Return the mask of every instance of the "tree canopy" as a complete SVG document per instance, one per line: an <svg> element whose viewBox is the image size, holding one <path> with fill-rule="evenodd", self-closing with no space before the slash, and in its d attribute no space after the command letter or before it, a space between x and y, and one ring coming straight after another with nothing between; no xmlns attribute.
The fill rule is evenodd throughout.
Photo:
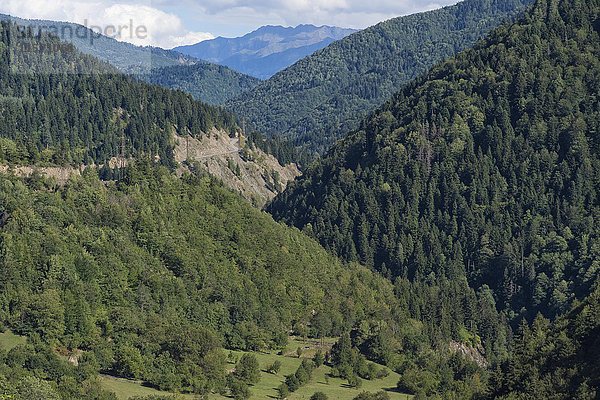
<svg viewBox="0 0 600 400"><path fill-rule="evenodd" d="M173 133L200 136L215 128L233 131L237 126L234 116L222 110L194 101L190 95L142 83L119 73L114 69L90 56L82 55L74 47L46 34L2 21L0 28L0 110L2 114L0 121L0 162L31 164L47 163L61 165L102 164L114 157L123 156L127 158L140 156L155 157L166 165L173 165Z"/></svg>

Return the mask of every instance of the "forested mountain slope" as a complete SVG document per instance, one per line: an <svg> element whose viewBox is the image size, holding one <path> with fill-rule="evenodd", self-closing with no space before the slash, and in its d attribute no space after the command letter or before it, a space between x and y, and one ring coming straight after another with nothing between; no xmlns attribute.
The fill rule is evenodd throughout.
<svg viewBox="0 0 600 400"><path fill-rule="evenodd" d="M533 0L467 0L457 5L429 12L393 19L349 36L302 60L230 103L228 107L248 119L257 130L270 136L282 135L296 141L297 145L305 147L308 154L323 153L338 139L347 132L357 128L361 120L376 108L380 106L405 84L426 71L435 64L473 45L504 20L510 19L521 13Z"/></svg>
<svg viewBox="0 0 600 400"><path fill-rule="evenodd" d="M122 74L92 57L80 53L71 45L45 35L38 36L34 31L25 31L10 23L3 23L0 28L0 108L2 115L0 119L0 161L25 164L46 163L62 165L102 164L114 157L122 155L128 158L143 155L155 157L165 164L173 166L173 132L199 136L213 128L234 131L237 127L233 115L222 110L196 101L189 95L139 82Z"/></svg>
<svg viewBox="0 0 600 400"><path fill-rule="evenodd" d="M489 397L497 399L562 399L597 399L600 395L600 286L597 286L590 296L554 324L541 317L537 318L531 327L522 326L516 338L514 356L497 370L492 380L494 385Z"/></svg>
<svg viewBox="0 0 600 400"><path fill-rule="evenodd" d="M107 62L124 72L140 72L155 68L178 65L188 65L196 63L198 60L174 51L153 47L141 47L103 35L85 26L73 23L45 20L31 20L0 14L0 20L14 23L20 26L29 26L36 30L41 30L75 46L80 52L90 55Z"/></svg>
<svg viewBox="0 0 600 400"><path fill-rule="evenodd" d="M356 31L354 30L328 26L300 25L296 27L270 26L264 26L241 37L235 38L229 38L219 37L192 45L179 47L174 49L184 54L200 59L226 66L245 74L261 79L267 79L299 60Z"/></svg>
<svg viewBox="0 0 600 400"><path fill-rule="evenodd" d="M100 371L124 377L142 379L159 388L197 393L225 390L225 355L221 348L253 350L276 348L285 344L290 330L305 331L311 319L325 315L329 323L320 328L310 328L311 335L338 335L363 321L385 321L392 326L403 318L390 283L362 267L347 268L308 237L273 220L207 176L189 174L178 180L167 171L140 161L118 184L101 182L91 170L60 189L41 179L22 180L0 175L0 211L3 220L0 230L0 326L31 337L34 345L18 348L7 355L0 353L0 385L2 376L17 380L36 369L39 378L57 382L64 399L98 398L66 394L76 381L78 391L90 386L81 382ZM79 369L52 359L53 351L82 353Z"/></svg>
<svg viewBox="0 0 600 400"><path fill-rule="evenodd" d="M140 75L142 80L168 88L180 90L189 93L196 99L210 104L217 105L223 104L228 101L253 88L259 84L260 80L240 73L226 67L214 64L203 62L199 62L192 65L185 65L171 66L153 69L150 72Z"/></svg>
<svg viewBox="0 0 600 400"><path fill-rule="evenodd" d="M71 23L45 20L28 20L0 14L0 20L30 27L36 31L40 29L44 32L54 36L65 42L73 44L79 52L89 55L110 64L122 72L128 74L133 74L145 81L172 89L178 89L193 95L195 99L211 104L222 104L257 85L259 80L232 70L224 66L220 66L196 59L171 50L166 50L155 47L143 47L116 40L101 34L81 25Z"/></svg>
<svg viewBox="0 0 600 400"><path fill-rule="evenodd" d="M347 260L358 260L390 276L431 283L445 277L453 279L466 276L473 288L491 288L499 308L507 311L510 320L517 321L522 317L532 318L539 312L550 318L567 311L575 299L584 297L600 274L600 96L600 0L540 0L520 23L505 25L494 31L486 41L442 64L402 90L352 134L335 146L326 156L268 207L274 216L314 235L327 248Z"/></svg>

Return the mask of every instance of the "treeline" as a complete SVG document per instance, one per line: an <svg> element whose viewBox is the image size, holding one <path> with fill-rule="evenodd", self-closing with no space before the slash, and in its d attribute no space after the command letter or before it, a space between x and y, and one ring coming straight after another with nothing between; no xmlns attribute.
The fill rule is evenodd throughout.
<svg viewBox="0 0 600 400"><path fill-rule="evenodd" d="M237 129L235 118L225 111L194 101L190 95L141 83L118 73L109 66L89 56L82 55L71 45L29 28L21 28L3 21L0 30L0 139L0 162L33 164L42 163L60 165L102 164L114 157L123 155L127 158L141 156L154 157L166 165L173 165L173 133L200 135L215 127L229 131Z"/></svg>
<svg viewBox="0 0 600 400"><path fill-rule="evenodd" d="M505 20L509 20L522 13L534 0L466 0L454 6L419 14L392 19L349 36L302 60L229 103L228 108L249 121L253 128L269 136L282 136L296 144L308 158L324 153L339 139L348 132L357 128L362 120L407 83L424 73L435 64L473 45Z"/></svg>

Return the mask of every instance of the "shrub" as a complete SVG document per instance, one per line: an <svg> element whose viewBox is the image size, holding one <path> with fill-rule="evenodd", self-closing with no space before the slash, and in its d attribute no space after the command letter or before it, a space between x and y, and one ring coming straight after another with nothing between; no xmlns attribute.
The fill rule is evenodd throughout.
<svg viewBox="0 0 600 400"><path fill-rule="evenodd" d="M244 354L241 358L236 367L234 374L236 378L244 382L249 385L256 384L260 379L260 371L259 364L257 359L255 355L249 354Z"/></svg>
<svg viewBox="0 0 600 400"><path fill-rule="evenodd" d="M288 376L287 375L285 383L287 386L290 392L293 392L297 390L301 385L296 375L297 374L293 374Z"/></svg>
<svg viewBox="0 0 600 400"><path fill-rule="evenodd" d="M377 373L375 377L377 378L375 379L382 379L387 377L390 375L390 371L386 368L381 368Z"/></svg>
<svg viewBox="0 0 600 400"><path fill-rule="evenodd" d="M281 362L277 360L272 364L267 367L266 371L271 374L277 375L279 372L281 368L282 364Z"/></svg>
<svg viewBox="0 0 600 400"><path fill-rule="evenodd" d="M348 378L348 385L353 388L357 389L361 387L362 387L362 381L358 376L354 375L353 375Z"/></svg>
<svg viewBox="0 0 600 400"><path fill-rule="evenodd" d="M316 368L318 368L324 364L325 359L323 353L320 351L322 350L318 350L314 356L313 358L313 362Z"/></svg>
<svg viewBox="0 0 600 400"><path fill-rule="evenodd" d="M328 399L327 395L322 392L315 392L310 398L310 400L328 400Z"/></svg>
<svg viewBox="0 0 600 400"><path fill-rule="evenodd" d="M287 384L283 383L285 384L280 385L277 390L278 392L278 399L282 400L286 399L290 392L288 387Z"/></svg>
<svg viewBox="0 0 600 400"><path fill-rule="evenodd" d="M231 395L235 400L246 400L250 398L251 394L248 385L244 382L235 378L229 379L228 385L230 389Z"/></svg>
<svg viewBox="0 0 600 400"><path fill-rule="evenodd" d="M352 400L390 400L389 394L383 391L381 391L375 394L367 392L362 392Z"/></svg>

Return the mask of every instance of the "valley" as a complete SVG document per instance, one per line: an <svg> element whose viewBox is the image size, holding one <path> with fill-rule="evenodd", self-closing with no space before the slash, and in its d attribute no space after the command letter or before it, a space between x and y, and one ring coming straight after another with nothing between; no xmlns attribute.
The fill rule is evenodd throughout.
<svg viewBox="0 0 600 400"><path fill-rule="evenodd" d="M167 1L148 4L63 1L56 6L25 0L0 6L0 400L252 400L597 400L600 393L600 0L466 0L443 7L418 0L408 3L315 2L186 4ZM100 35L92 42L55 33L76 28L93 35L80 18L91 15L109 26L124 16L148 29L148 36L135 41Z"/></svg>

